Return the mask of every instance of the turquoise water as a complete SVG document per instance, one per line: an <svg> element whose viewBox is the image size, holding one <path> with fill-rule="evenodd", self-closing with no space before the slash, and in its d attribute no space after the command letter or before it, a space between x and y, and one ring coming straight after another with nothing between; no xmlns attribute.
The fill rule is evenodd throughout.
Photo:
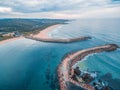
<svg viewBox="0 0 120 90"><path fill-rule="evenodd" d="M90 20L80 20L74 21L69 24L65 25L63 25L53 30L49 35L56 38L67 38L81 36L89 36L93 37L91 40L66 44L49 43L41 42L36 41L27 39L21 39L0 45L0 90L56 90L58 86L57 83L58 85L56 78L56 70L58 65L62 59L64 55L68 53L68 52L80 50L87 48L110 43L114 43L120 45L120 30L119 32L120 26L120 19L104 19L106 20L101 19L97 20L93 19L88 19ZM99 54L95 54L91 55L83 60L83 61L79 63L80 68L86 71L87 67L90 71L99 71L100 75L99 77L105 80L109 81L109 83L114 90L120 90L120 49L117 50L112 52L104 52Z"/></svg>

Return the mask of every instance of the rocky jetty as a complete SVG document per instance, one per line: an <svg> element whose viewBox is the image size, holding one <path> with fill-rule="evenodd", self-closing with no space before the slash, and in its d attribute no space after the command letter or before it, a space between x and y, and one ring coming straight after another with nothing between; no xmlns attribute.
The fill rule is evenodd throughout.
<svg viewBox="0 0 120 90"><path fill-rule="evenodd" d="M100 46L87 49L78 51L74 53L70 54L66 56L58 67L58 77L60 85L60 90L74 90L70 88L74 87L73 86L82 88L86 90L95 90L93 86L90 85L85 83L81 83L77 82L71 78L72 70L72 66L78 62L76 61L80 61L81 60L86 56L90 54L103 52L106 51L107 51L107 52L116 50L118 47L119 49L118 45L114 44L108 44L106 45Z"/></svg>
<svg viewBox="0 0 120 90"><path fill-rule="evenodd" d="M85 36L81 37L73 38L66 39L62 39L48 38L38 38L30 36L25 36L25 38L34 40L39 41L46 42L59 43L68 43L82 41L87 40L92 38L88 36L84 37Z"/></svg>

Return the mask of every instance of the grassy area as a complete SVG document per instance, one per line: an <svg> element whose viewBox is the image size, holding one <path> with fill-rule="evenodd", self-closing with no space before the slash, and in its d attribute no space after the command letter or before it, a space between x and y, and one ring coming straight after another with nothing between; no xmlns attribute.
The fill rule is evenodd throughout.
<svg viewBox="0 0 120 90"><path fill-rule="evenodd" d="M41 30L45 30L43 29L50 27L48 26L57 25L55 24L48 24L46 25L45 25L42 27L35 30L30 31L26 32L22 32L22 35L27 36L31 34L36 34L40 32Z"/></svg>

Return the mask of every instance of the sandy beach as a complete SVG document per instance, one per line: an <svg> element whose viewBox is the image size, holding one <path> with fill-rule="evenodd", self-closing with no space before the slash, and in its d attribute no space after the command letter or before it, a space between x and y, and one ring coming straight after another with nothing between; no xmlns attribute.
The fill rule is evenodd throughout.
<svg viewBox="0 0 120 90"><path fill-rule="evenodd" d="M13 41L18 39L25 38L21 36L22 37L17 37L8 39L1 41L0 40L0 45L5 43Z"/></svg>
<svg viewBox="0 0 120 90"><path fill-rule="evenodd" d="M51 38L48 36L48 32L49 32L56 28L60 26L62 24L56 24L58 25L53 25L41 31L37 34L35 35L30 35L35 38L47 39Z"/></svg>

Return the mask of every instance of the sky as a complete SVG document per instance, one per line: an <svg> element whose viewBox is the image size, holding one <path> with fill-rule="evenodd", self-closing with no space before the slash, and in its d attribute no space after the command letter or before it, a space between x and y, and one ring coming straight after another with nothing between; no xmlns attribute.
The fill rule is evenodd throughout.
<svg viewBox="0 0 120 90"><path fill-rule="evenodd" d="M84 18L120 18L120 0L0 0L0 18L54 18L67 19Z"/></svg>

